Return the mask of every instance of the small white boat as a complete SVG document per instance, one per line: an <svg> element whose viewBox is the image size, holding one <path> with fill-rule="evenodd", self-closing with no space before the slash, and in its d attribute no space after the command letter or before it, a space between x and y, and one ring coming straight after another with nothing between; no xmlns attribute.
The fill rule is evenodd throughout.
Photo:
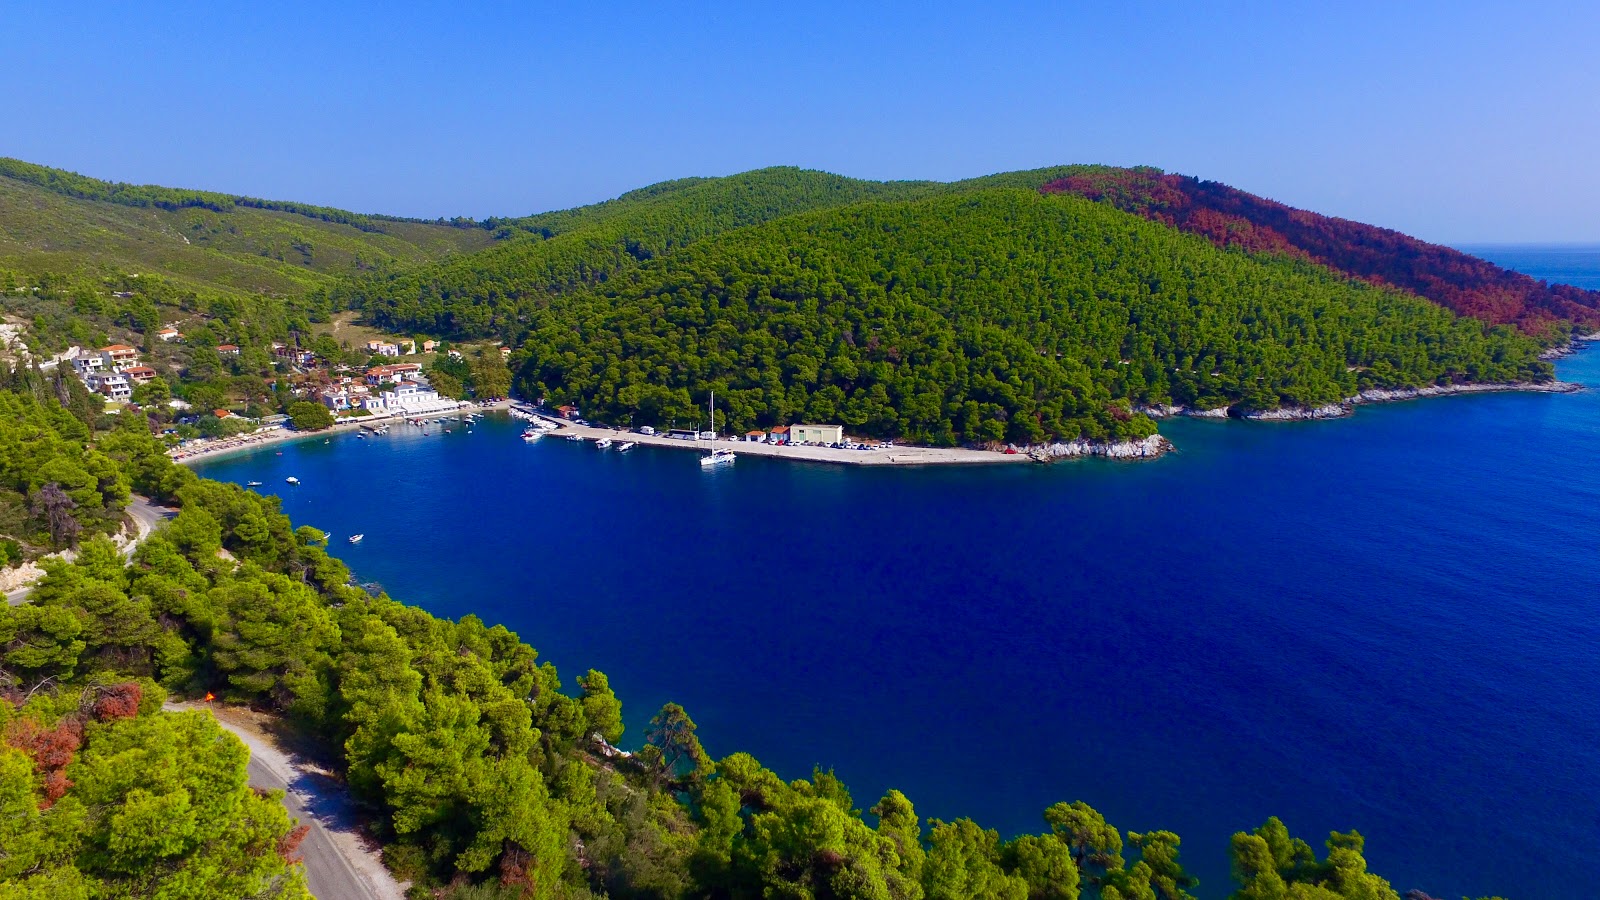
<svg viewBox="0 0 1600 900"><path fill-rule="evenodd" d="M291 476L285 479L286 483L293 485L298 485L300 482L298 478Z"/></svg>
<svg viewBox="0 0 1600 900"><path fill-rule="evenodd" d="M732 464L736 461L736 457L732 450L724 448L715 450L702 456L699 461L702 468L709 468ZM714 392L713 390L708 406L708 416L714 441L716 432L714 410Z"/></svg>
<svg viewBox="0 0 1600 900"><path fill-rule="evenodd" d="M613 442L611 438L607 437L602 437L595 442L595 446L599 449L606 449L612 446Z"/></svg>
<svg viewBox="0 0 1600 900"><path fill-rule="evenodd" d="M364 538L364 534L357 533L348 538L349 543L354 544L360 543Z"/></svg>
<svg viewBox="0 0 1600 900"><path fill-rule="evenodd" d="M532 443L538 441L543 437L543 433L537 431L529 430L522 433L521 437L524 442Z"/></svg>
<svg viewBox="0 0 1600 900"><path fill-rule="evenodd" d="M579 435L574 434L566 436L566 440L570 442L580 442L584 439Z"/></svg>
<svg viewBox="0 0 1600 900"><path fill-rule="evenodd" d="M250 481L245 485L248 487L257 487L262 486L263 483L259 481Z"/></svg>
<svg viewBox="0 0 1600 900"><path fill-rule="evenodd" d="M636 446L636 442L629 441L621 444L618 447L619 452L625 452L632 449Z"/></svg>

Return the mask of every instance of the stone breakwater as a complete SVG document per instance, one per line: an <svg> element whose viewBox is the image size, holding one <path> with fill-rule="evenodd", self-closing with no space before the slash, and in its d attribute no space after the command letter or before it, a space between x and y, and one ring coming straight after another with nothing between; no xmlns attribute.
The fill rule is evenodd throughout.
<svg viewBox="0 0 1600 900"><path fill-rule="evenodd" d="M1257 421L1299 421L1338 418L1352 414L1356 405L1409 400L1460 394L1511 392L1567 393L1582 390L1581 385L1565 382L1541 382L1462 384L1412 388L1370 389L1336 403L1330 403L1312 407L1283 407L1271 410L1246 411L1227 406L1202 410L1179 405L1147 407L1137 410L1156 419L1178 416L1197 418L1236 418Z"/></svg>
<svg viewBox="0 0 1600 900"><path fill-rule="evenodd" d="M1135 441L1105 442L1079 439L1068 442L1058 442L1030 447L1027 452L1031 458L1041 461L1089 457L1101 457L1110 459L1129 460L1156 458L1175 449L1173 444L1161 434L1153 434L1146 438Z"/></svg>

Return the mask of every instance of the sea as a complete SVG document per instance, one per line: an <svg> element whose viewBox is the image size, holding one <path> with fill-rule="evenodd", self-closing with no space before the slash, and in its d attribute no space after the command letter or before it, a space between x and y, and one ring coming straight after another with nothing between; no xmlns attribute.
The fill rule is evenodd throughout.
<svg viewBox="0 0 1600 900"><path fill-rule="evenodd" d="M702 472L691 452L641 447L625 454L555 439L524 445L510 419L395 429L387 438L310 440L203 463L199 473L277 493L295 523L322 527L359 578L436 614L506 624L571 680L592 667L606 672L625 706L629 747L663 702L684 704L714 757L745 750L788 779L833 769L865 810L889 787L905 791L923 817L970 818L1005 835L1046 830L1041 811L1056 801L1086 800L1124 830L1175 830L1203 900L1229 894L1228 838L1276 816L1319 849L1331 830L1360 830L1372 871L1440 898L1499 894L1518 900L1591 896L1600 818L1600 348L1560 360L1559 377L1591 386L1581 394L1481 394L1366 407L1344 420L1294 423L1162 422L1179 452L1152 462L880 469L741 458L734 467ZM1467 250L1538 277L1600 289L1600 248L1496 245Z"/></svg>

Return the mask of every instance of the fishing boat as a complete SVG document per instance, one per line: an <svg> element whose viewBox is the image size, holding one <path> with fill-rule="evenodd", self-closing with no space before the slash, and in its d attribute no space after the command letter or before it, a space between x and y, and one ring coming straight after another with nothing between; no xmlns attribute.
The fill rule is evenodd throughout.
<svg viewBox="0 0 1600 900"><path fill-rule="evenodd" d="M613 440L608 437L602 437L595 442L595 446L599 449L606 449L612 446Z"/></svg>
<svg viewBox="0 0 1600 900"><path fill-rule="evenodd" d="M636 446L636 442L629 441L621 444L618 447L619 452L625 452L632 449Z"/></svg>
<svg viewBox="0 0 1600 900"><path fill-rule="evenodd" d="M708 468L731 464L737 460L731 449L714 449L700 458L700 465L704 468ZM712 390L708 407L708 414L713 443L716 439L716 429L714 413L714 392Z"/></svg>
<svg viewBox="0 0 1600 900"><path fill-rule="evenodd" d="M293 476L285 478L286 483L293 485L298 485L300 482L298 478Z"/></svg>
<svg viewBox="0 0 1600 900"><path fill-rule="evenodd" d="M364 533L359 533L350 536L348 540L350 544L359 544L364 538Z"/></svg>

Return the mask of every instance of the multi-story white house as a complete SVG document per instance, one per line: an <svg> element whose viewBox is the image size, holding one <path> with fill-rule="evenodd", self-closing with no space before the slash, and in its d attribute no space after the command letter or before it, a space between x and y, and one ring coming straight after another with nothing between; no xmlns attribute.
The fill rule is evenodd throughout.
<svg viewBox="0 0 1600 900"><path fill-rule="evenodd" d="M74 370L80 377L86 378L91 375L102 371L105 367L105 359L98 353L85 354L74 357L70 360Z"/></svg>
<svg viewBox="0 0 1600 900"><path fill-rule="evenodd" d="M135 348L127 345L113 344L99 349L99 353L104 361L104 368L115 370L139 365L139 351Z"/></svg>
<svg viewBox="0 0 1600 900"><path fill-rule="evenodd" d="M90 390L100 393L113 400L124 401L131 399L132 386L129 380L125 375L118 373L95 373L85 380Z"/></svg>

